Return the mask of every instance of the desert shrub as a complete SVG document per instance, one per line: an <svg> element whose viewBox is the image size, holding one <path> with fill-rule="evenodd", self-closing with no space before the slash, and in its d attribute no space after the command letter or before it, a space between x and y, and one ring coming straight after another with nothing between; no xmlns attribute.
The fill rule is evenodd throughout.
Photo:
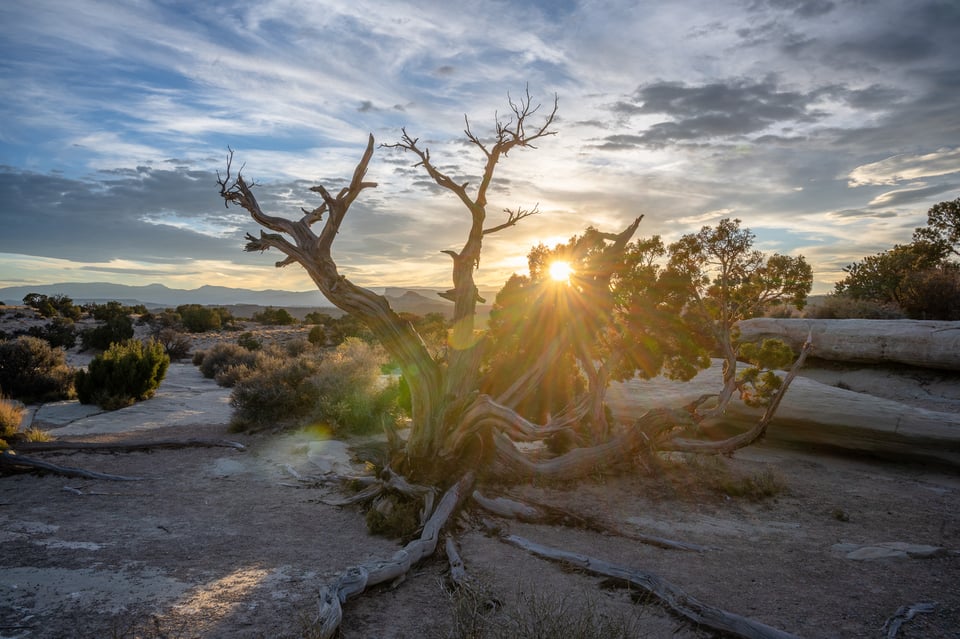
<svg viewBox="0 0 960 639"><path fill-rule="evenodd" d="M64 295L58 295L50 296L34 293L30 293L23 298L24 304L38 311L43 317L48 318L59 316L74 320L79 319L81 315L81 309L73 304L72 299Z"/></svg>
<svg viewBox="0 0 960 639"><path fill-rule="evenodd" d="M180 317L180 321L188 332L195 333L217 330L223 328L233 320L232 315L225 309L202 306L198 304L189 304L176 307L176 312Z"/></svg>
<svg viewBox="0 0 960 639"><path fill-rule="evenodd" d="M76 342L76 329L73 320L65 317L58 316L45 326L35 326L30 328L27 332L27 334L43 339L49 343L52 347L62 347L66 349L72 348Z"/></svg>
<svg viewBox="0 0 960 639"><path fill-rule="evenodd" d="M905 276L902 285L901 304L909 317L915 319L954 321L960 320L960 269L952 265L912 272Z"/></svg>
<svg viewBox="0 0 960 639"><path fill-rule="evenodd" d="M259 323L267 325L271 325L288 326L296 323L296 319L284 308L278 308L269 307L261 311L253 314L252 320Z"/></svg>
<svg viewBox="0 0 960 639"><path fill-rule="evenodd" d="M107 410L115 410L152 396L165 376L170 360L160 343L152 339L145 343L138 340L130 340L115 344L92 360L86 371L80 369L76 374L75 383L79 400L84 404L94 403Z"/></svg>
<svg viewBox="0 0 960 639"><path fill-rule="evenodd" d="M318 346L324 345L327 342L325 326L315 325L309 331L307 340L311 344Z"/></svg>
<svg viewBox="0 0 960 639"><path fill-rule="evenodd" d="M117 314L108 318L102 325L81 332L81 342L83 350L93 349L100 350L105 350L115 343L120 343L130 339L134 336L134 330L133 323L129 316Z"/></svg>
<svg viewBox="0 0 960 639"><path fill-rule="evenodd" d="M256 338L252 332L244 332L237 338L237 344L250 351L255 351L262 348L262 341Z"/></svg>
<svg viewBox="0 0 960 639"><path fill-rule="evenodd" d="M199 364L200 372L207 378L215 378L221 372L230 367L243 364L244 365L253 366L256 359L256 354L238 344L222 342L217 344L205 351Z"/></svg>
<svg viewBox="0 0 960 639"><path fill-rule="evenodd" d="M316 372L317 362L311 358L303 357L290 360L276 355L261 354L256 360L255 369L251 374L236 380L231 396L231 404L234 408L233 425L235 429L254 428L292 422L310 415L319 400L318 388L312 381L312 376Z"/></svg>
<svg viewBox="0 0 960 639"><path fill-rule="evenodd" d="M286 342L282 345L283 351L290 357L298 357L311 351L311 344L307 340L298 338L296 339L292 339Z"/></svg>
<svg viewBox="0 0 960 639"><path fill-rule="evenodd" d="M206 355L206 351L202 350L198 350L193 353L191 361L193 365L198 367L202 364L204 360Z"/></svg>
<svg viewBox="0 0 960 639"><path fill-rule="evenodd" d="M0 342L0 391L11 397L28 403L57 400L71 397L73 392L73 373L66 363L64 350L52 347L44 340L31 336L20 336L12 340Z"/></svg>
<svg viewBox="0 0 960 639"><path fill-rule="evenodd" d="M831 294L824 297L818 304L808 306L804 317L815 319L900 319L904 317L904 313L897 307L890 303L883 303L866 299L855 299L849 296L841 294Z"/></svg>
<svg viewBox="0 0 960 639"><path fill-rule="evenodd" d="M379 371L383 355L378 349L356 338L351 338L318 361L310 352L293 358L274 351L258 357L250 374L237 380L230 401L235 409L234 424L235 428L253 428L270 424L304 421L323 422L336 430L358 433L369 432L382 426L385 420L394 420L398 392L396 384L382 384Z"/></svg>
<svg viewBox="0 0 960 639"><path fill-rule="evenodd" d="M180 360L185 358L189 355L192 345L190 338L182 334L171 328L162 328L157 333L155 337L156 341L160 343L166 353L172 361Z"/></svg>
<svg viewBox="0 0 960 639"><path fill-rule="evenodd" d="M243 364L234 364L226 367L217 372L214 379L219 386L227 388L233 388L237 382L247 377L253 373L255 369L255 365Z"/></svg>
<svg viewBox="0 0 960 639"><path fill-rule="evenodd" d="M4 398L0 395L0 450L8 448L10 442L18 433L23 416L24 411L24 407L21 403Z"/></svg>

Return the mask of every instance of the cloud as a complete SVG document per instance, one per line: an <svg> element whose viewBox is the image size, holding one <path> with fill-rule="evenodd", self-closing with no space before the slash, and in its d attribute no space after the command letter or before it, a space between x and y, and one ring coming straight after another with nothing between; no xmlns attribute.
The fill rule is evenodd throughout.
<svg viewBox="0 0 960 639"><path fill-rule="evenodd" d="M776 125L814 122L826 115L812 108L817 96L794 91L780 90L772 77L759 82L751 82L747 80L732 80L693 86L680 82L662 81L640 86L633 96L633 101L621 101L614 104L610 110L620 115L670 114L674 120L652 124L633 138L638 145L658 147L677 142L734 138L766 130ZM606 140L613 144L622 144L627 140L622 136Z"/></svg>
<svg viewBox="0 0 960 639"><path fill-rule="evenodd" d="M889 157L879 161L858 166L848 174L848 186L853 187L872 185L895 185L901 182L946 175L960 172L960 147L949 148L945 147L931 153L921 154L902 154Z"/></svg>

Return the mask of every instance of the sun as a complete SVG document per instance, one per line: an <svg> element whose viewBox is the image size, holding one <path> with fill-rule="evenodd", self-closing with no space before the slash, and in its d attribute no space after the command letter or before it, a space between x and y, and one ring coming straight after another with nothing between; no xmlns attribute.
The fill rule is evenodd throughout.
<svg viewBox="0 0 960 639"><path fill-rule="evenodd" d="M551 263L549 267L549 275L552 280L558 282L567 282L572 274L573 270L571 264L566 261L562 261L558 260Z"/></svg>

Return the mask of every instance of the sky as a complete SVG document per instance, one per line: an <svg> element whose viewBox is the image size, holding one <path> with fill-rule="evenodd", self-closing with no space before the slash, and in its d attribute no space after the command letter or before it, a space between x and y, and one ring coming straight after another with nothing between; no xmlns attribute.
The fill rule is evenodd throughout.
<svg viewBox="0 0 960 639"><path fill-rule="evenodd" d="M321 203L309 187L320 183L335 192L350 177L371 133L379 144L395 144L406 129L454 181L477 183L485 158L464 136L465 119L483 141L528 91L544 116L557 100L556 134L509 154L498 167L488 209L489 226L503 222L505 209L537 207L539 214L487 237L476 280L482 287L497 288L514 272L524 273L531 246L561 242L591 226L617 232L643 214L638 236L660 235L668 243L727 217L741 219L762 251L804 256L814 269L814 293L828 292L850 263L909 239L932 204L960 197L960 2L956 0L421 0L222 0L215 3L171 0L3 0L0 14L0 287L80 281L193 288L208 284L255 289L311 290L314 286L297 264L277 270L280 253L245 253L244 236L260 229L239 207L225 208L216 185L230 148L267 213L296 219ZM453 195L436 188L408 152L378 146L367 174L379 187L364 191L349 213L332 251L342 273L361 286L451 286L451 258L440 252L464 245L469 215Z"/></svg>

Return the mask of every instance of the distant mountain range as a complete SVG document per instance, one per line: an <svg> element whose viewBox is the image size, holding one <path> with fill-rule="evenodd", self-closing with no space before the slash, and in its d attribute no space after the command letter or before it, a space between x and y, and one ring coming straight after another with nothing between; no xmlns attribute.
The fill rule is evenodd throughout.
<svg viewBox="0 0 960 639"><path fill-rule="evenodd" d="M329 308L333 306L318 290L296 292L280 290L254 290L207 285L196 289L173 289L161 284L134 286L101 282L93 283L71 283L23 286L0 288L0 303L20 304L26 295L33 293L51 296L66 295L77 304L117 301L127 305L142 304L151 309L173 308L185 304L232 307L236 306L298 308L308 309ZM393 309L398 312L409 312L423 315L430 312L439 312L449 316L452 312L453 304L437 295L440 290L422 287L391 287L380 290L389 300ZM492 303L495 293L484 292L488 304Z"/></svg>

